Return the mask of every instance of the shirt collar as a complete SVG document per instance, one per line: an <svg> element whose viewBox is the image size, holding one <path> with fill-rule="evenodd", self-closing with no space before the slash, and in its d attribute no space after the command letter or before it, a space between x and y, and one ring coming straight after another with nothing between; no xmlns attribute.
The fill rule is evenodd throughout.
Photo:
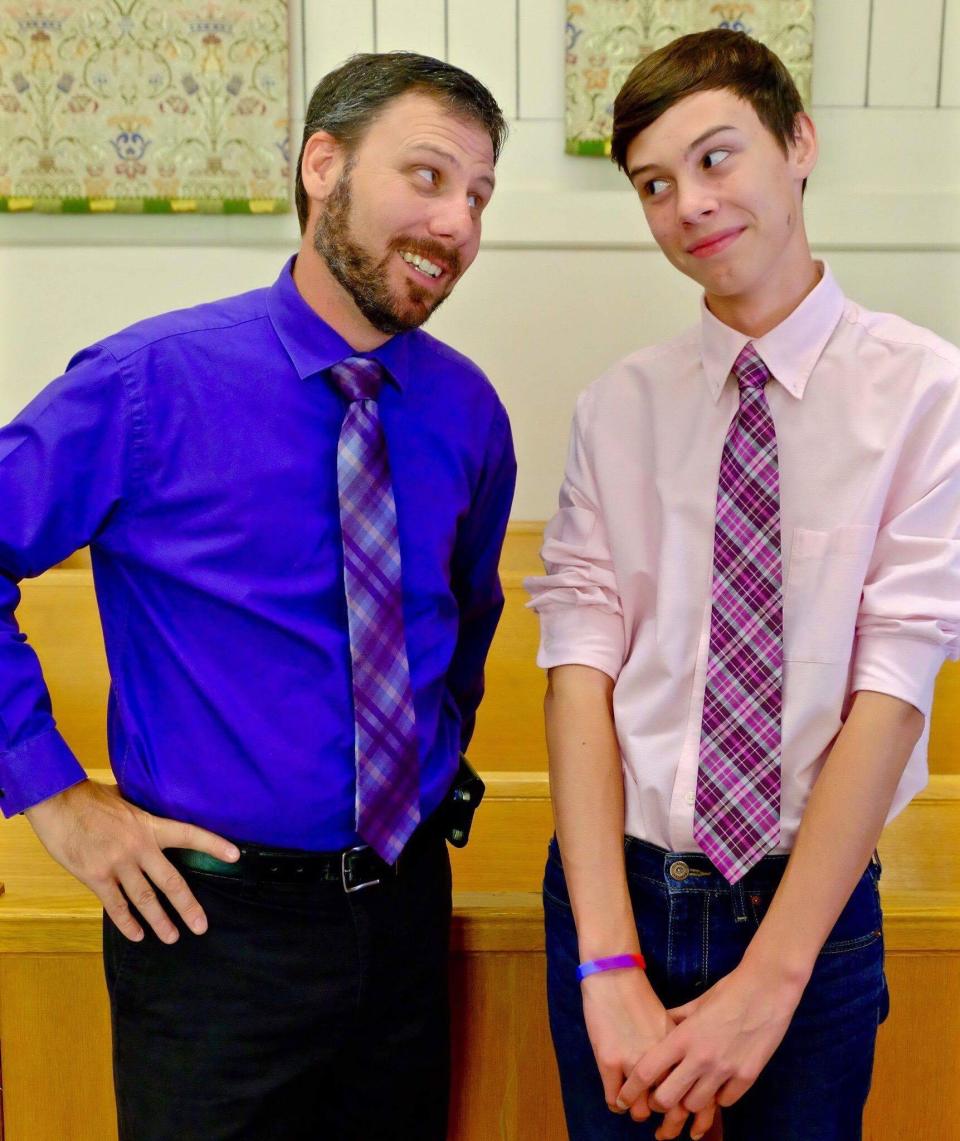
<svg viewBox="0 0 960 1141"><path fill-rule="evenodd" d="M371 352L358 353L308 305L297 289L292 273L296 255L286 262L277 280L267 293L267 312L276 333L301 379L307 379L321 373L350 356L361 356L375 359L383 365L391 381L402 391L410 375L411 342L417 331L397 334Z"/></svg>
<svg viewBox="0 0 960 1141"><path fill-rule="evenodd" d="M822 267L821 280L788 317L762 337L753 339L724 324L708 310L705 299L701 299L701 354L705 378L714 401L718 400L737 357L746 343L750 340L775 379L795 398L801 399L810 376L843 312L844 296L826 264L819 263Z"/></svg>

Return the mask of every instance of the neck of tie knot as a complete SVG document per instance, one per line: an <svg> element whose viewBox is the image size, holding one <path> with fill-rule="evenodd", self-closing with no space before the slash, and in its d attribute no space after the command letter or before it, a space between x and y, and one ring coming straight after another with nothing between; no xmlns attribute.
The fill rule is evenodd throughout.
<svg viewBox="0 0 960 1141"><path fill-rule="evenodd" d="M347 399L352 402L367 399L376 400L380 393L384 378L383 368L377 361L365 358L349 357L331 368L330 373L338 387Z"/></svg>
<svg viewBox="0 0 960 1141"><path fill-rule="evenodd" d="M767 367L757 353L752 342L748 342L741 351L733 365L732 371L738 382L741 392L752 390L762 389L771 376Z"/></svg>

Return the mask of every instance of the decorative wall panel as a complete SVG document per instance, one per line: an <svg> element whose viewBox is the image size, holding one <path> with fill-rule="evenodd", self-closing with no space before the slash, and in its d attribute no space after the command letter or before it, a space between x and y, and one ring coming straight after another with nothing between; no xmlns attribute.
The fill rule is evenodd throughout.
<svg viewBox="0 0 960 1141"><path fill-rule="evenodd" d="M566 32L566 151L573 154L609 155L613 100L635 63L680 35L721 26L745 32L771 47L791 70L805 104L809 104L812 64L813 0L751 0L747 2L719 2L715 0L568 0Z"/></svg>
<svg viewBox="0 0 960 1141"><path fill-rule="evenodd" d="M286 0L73 0L0 0L0 211L269 213L289 209L288 17Z"/></svg>

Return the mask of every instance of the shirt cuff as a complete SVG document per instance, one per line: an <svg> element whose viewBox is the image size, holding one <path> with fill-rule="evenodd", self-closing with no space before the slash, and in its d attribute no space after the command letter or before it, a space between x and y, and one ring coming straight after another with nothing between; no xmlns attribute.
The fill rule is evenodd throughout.
<svg viewBox="0 0 960 1141"><path fill-rule="evenodd" d="M915 706L925 716L929 716L936 676L946 657L945 646L923 640L879 635L864 635L859 637L853 672L852 691L867 690L881 692L901 699Z"/></svg>
<svg viewBox="0 0 960 1141"><path fill-rule="evenodd" d="M622 668L625 642L622 616L592 607L563 607L540 612L541 639L537 660L538 667L546 669L562 665L586 665L600 670L616 681Z"/></svg>
<svg viewBox="0 0 960 1141"><path fill-rule="evenodd" d="M28 740L3 754L0 760L0 809L5 817L11 817L86 779L86 773L58 731L52 729Z"/></svg>

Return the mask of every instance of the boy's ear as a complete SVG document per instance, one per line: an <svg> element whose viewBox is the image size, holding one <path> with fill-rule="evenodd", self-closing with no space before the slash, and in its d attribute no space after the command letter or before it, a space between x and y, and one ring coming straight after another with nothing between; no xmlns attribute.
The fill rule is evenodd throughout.
<svg viewBox="0 0 960 1141"><path fill-rule="evenodd" d="M789 149L790 153L790 160L797 178L803 180L809 177L816 165L818 154L818 140L814 124L809 115L804 112L799 112L794 122L794 131L792 144Z"/></svg>
<svg viewBox="0 0 960 1141"><path fill-rule="evenodd" d="M342 171L345 159L343 146L332 134L321 130L312 134L305 144L301 167L301 174L305 191L309 199L321 202L331 193Z"/></svg>

